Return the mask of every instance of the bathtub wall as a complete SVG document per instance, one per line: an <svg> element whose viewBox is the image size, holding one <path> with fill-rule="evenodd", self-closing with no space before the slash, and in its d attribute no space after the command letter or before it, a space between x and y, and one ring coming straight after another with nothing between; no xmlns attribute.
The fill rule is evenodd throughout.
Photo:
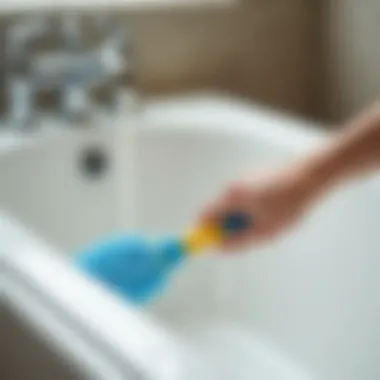
<svg viewBox="0 0 380 380"><path fill-rule="evenodd" d="M132 128L128 128L128 122L124 121L121 128L115 125L107 129L98 130L93 128L66 135L62 134L57 138L47 139L44 143L29 146L0 157L0 210L3 210L32 228L33 232L67 254L73 253L77 250L104 235L131 229L133 225L134 193L132 184L134 172ZM75 210L81 210L80 215L76 215Z"/></svg>

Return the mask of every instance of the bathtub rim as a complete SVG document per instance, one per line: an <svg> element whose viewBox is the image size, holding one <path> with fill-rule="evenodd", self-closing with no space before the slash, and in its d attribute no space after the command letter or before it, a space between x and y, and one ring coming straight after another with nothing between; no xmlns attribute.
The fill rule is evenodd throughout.
<svg viewBox="0 0 380 380"><path fill-rule="evenodd" d="M255 102L223 92L198 91L176 96L169 96L165 95L153 97L146 103L140 118L140 135L144 136L150 132L181 132L201 134L223 133L227 135L244 136L254 136L261 140L290 149L296 152L311 148L328 139L334 132L327 129L322 124L261 103Z"/></svg>
<svg viewBox="0 0 380 380"><path fill-rule="evenodd" d="M182 364L180 358L181 352L179 343L175 339L175 335L166 330L149 315L123 303L104 289L74 271L57 251L40 241L16 221L7 215L0 213L0 258L2 262L3 274L1 284L2 298L9 310L18 314L23 319L23 323L55 351L81 368L93 376L98 367L99 358L103 359L103 367L120 374L120 379L125 378L126 372L131 379L156 379L160 380L175 379ZM82 342L82 348L63 338L60 332L68 329L72 331L78 342ZM70 293L79 294L79 299L74 300L69 297ZM46 336L53 338L46 342ZM60 273L57 278L52 273Z"/></svg>
<svg viewBox="0 0 380 380"><path fill-rule="evenodd" d="M156 96L149 98L143 103L140 111L134 115L126 111L119 115L114 122L116 128L123 124L128 128L133 129L137 138L151 131L179 131L184 131L188 132L192 130L196 133L209 133L248 134L272 143L279 144L296 151L307 149L328 138L332 132L323 128L322 124L258 103L222 92L204 91L198 91L185 94ZM37 149L42 145L78 134L83 135L98 129L113 128L106 121L103 114L98 123L94 123L91 127L83 126L74 127L51 118L47 118L42 121L42 132L25 133L8 129L0 130L0 159L4 156L22 151L26 149Z"/></svg>

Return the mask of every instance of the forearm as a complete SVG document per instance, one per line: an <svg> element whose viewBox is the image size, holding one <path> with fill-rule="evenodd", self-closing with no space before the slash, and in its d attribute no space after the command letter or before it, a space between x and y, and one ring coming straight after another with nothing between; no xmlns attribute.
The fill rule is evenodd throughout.
<svg viewBox="0 0 380 380"><path fill-rule="evenodd" d="M309 176L314 178L319 187L327 187L368 174L380 168L380 102L373 107L360 115L349 123L322 149L311 155L308 164Z"/></svg>

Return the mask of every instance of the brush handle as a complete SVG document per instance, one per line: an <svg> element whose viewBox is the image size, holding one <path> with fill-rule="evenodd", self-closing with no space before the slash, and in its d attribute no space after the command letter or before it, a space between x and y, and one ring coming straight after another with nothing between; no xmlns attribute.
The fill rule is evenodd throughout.
<svg viewBox="0 0 380 380"><path fill-rule="evenodd" d="M253 223L252 217L250 215L242 213L233 213L229 215L228 215L223 219L221 223L221 227L224 232L228 234L238 233L248 229L252 227Z"/></svg>
<svg viewBox="0 0 380 380"><path fill-rule="evenodd" d="M225 216L221 222L216 225L205 225L199 226L188 233L183 240L183 245L186 252L191 254L199 252L211 246L214 246L220 243L225 236L230 236L233 234L239 233L252 227L253 225L253 220L250 215L236 212Z"/></svg>

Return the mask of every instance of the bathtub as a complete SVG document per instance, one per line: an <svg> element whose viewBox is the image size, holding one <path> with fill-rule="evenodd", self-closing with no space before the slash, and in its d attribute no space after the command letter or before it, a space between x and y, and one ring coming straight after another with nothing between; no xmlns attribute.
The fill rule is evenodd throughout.
<svg viewBox="0 0 380 380"><path fill-rule="evenodd" d="M301 226L265 247L227 257L211 253L189 260L175 275L172 282L154 302L142 310L122 301L102 287L77 273L70 266L71 255L90 242L109 233L137 230L152 236L180 232L191 224L200 208L232 178L246 170L294 158L324 141L329 136L313 123L221 94L202 94L151 100L138 118L121 120L115 125L57 132L44 137L8 140L0 144L0 236L4 273L2 285L6 315L2 324L8 331L9 341L24 346L22 353L17 349L9 350L9 363L16 358L24 364L29 374L35 371L40 379L49 378L215 380L223 379L298 380L374 380L380 378L380 300L378 296L380 285L380 184L379 177L358 181L334 192L318 204ZM9 367L4 369L22 380L22 369Z"/></svg>

